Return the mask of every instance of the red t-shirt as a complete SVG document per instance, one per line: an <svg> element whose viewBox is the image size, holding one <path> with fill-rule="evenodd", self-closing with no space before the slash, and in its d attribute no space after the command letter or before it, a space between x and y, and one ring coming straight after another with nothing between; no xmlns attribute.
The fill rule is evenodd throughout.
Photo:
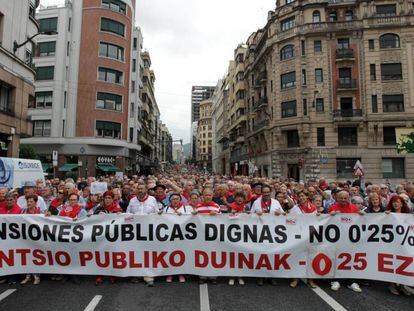
<svg viewBox="0 0 414 311"><path fill-rule="evenodd" d="M245 210L246 205L247 204L243 203L240 205L235 202L234 202L229 205L229 208L230 206L232 212L239 213L243 213Z"/></svg>
<svg viewBox="0 0 414 311"><path fill-rule="evenodd" d="M338 211L342 213L359 213L360 211L357 206L351 203L346 204L348 205L343 206L336 202L330 207L328 212L330 213L334 211Z"/></svg>
<svg viewBox="0 0 414 311"><path fill-rule="evenodd" d="M209 203L205 203L203 202L197 205L196 209L199 214L209 214L212 212L221 213L220 206L214 202L212 201Z"/></svg>
<svg viewBox="0 0 414 311"><path fill-rule="evenodd" d="M4 208L2 204L0 207L0 214L21 214L22 210L19 205L15 204L14 205L11 209L7 209L7 208L4 204Z"/></svg>

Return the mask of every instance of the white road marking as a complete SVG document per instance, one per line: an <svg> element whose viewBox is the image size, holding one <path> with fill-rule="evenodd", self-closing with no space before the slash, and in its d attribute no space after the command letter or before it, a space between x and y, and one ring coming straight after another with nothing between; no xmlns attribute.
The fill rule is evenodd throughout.
<svg viewBox="0 0 414 311"><path fill-rule="evenodd" d="M210 311L209 297L208 292L208 288L207 284L200 284L200 310L203 311Z"/></svg>
<svg viewBox="0 0 414 311"><path fill-rule="evenodd" d="M14 292L17 290L15 289L9 289L7 290L1 294L0 295L0 301L4 300L6 298Z"/></svg>
<svg viewBox="0 0 414 311"><path fill-rule="evenodd" d="M85 311L91 311L95 310L96 307L99 303L102 298L102 296L100 295L96 295L91 301L88 305L84 310Z"/></svg>
<svg viewBox="0 0 414 311"><path fill-rule="evenodd" d="M322 289L318 286L319 287L312 289L314 288L308 287L316 294L330 306L333 310L338 311L347 311L347 309L345 308L339 303L330 296ZM306 280L302 279L302 281L306 284L307 284Z"/></svg>

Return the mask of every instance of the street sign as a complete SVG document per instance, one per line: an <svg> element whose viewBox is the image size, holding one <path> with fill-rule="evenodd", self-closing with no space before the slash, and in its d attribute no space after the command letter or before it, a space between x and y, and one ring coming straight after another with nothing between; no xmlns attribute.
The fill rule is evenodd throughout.
<svg viewBox="0 0 414 311"><path fill-rule="evenodd" d="M358 166L355 170L353 175L356 177L360 177L364 176L363 170L361 170Z"/></svg>
<svg viewBox="0 0 414 311"><path fill-rule="evenodd" d="M54 161L58 161L58 151L54 150L53 149L52 156L52 160Z"/></svg>
<svg viewBox="0 0 414 311"><path fill-rule="evenodd" d="M362 172L364 169L364 167L363 167L361 162L358 160L355 165L354 168L354 170L357 170L358 167Z"/></svg>

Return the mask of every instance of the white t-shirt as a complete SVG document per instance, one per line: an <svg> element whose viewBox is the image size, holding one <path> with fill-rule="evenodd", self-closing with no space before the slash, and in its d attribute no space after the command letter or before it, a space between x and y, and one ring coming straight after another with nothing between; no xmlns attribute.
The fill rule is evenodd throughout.
<svg viewBox="0 0 414 311"><path fill-rule="evenodd" d="M144 201L143 202L139 201L137 197L135 197L131 199L127 208L126 213L135 214L154 214L159 212L157 200L152 196L148 196L148 198Z"/></svg>
<svg viewBox="0 0 414 311"><path fill-rule="evenodd" d="M273 199L271 199L271 203L269 211L269 213L273 213L273 214L277 211L281 213L283 213L283 210L280 204L277 200ZM254 202L251 211L252 213L263 212L261 204L262 200L262 197L260 197Z"/></svg>
<svg viewBox="0 0 414 311"><path fill-rule="evenodd" d="M179 213L184 215L185 214L191 214L192 208L191 206L187 206L183 205L184 206L180 207L176 212L173 208L168 206L163 209L163 213L170 214L174 214Z"/></svg>
<svg viewBox="0 0 414 311"><path fill-rule="evenodd" d="M47 209L47 208L46 204L44 200L41 196L37 196L38 199L36 204L39 209L41 213L45 213ZM27 209L27 202L25 196L23 195L24 196L20 196L17 201L17 205L19 205L23 211Z"/></svg>
<svg viewBox="0 0 414 311"><path fill-rule="evenodd" d="M289 214L304 214L300 207L296 204L293 208L289 210ZM312 213L307 213L310 215L314 215L318 212L316 210Z"/></svg>

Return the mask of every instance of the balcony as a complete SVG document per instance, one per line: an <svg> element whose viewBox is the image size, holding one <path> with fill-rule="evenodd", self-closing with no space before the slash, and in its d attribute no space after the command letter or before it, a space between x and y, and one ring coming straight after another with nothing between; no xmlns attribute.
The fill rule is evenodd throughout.
<svg viewBox="0 0 414 311"><path fill-rule="evenodd" d="M355 58L354 51L352 48L340 48L336 50L336 60L352 60Z"/></svg>
<svg viewBox="0 0 414 311"><path fill-rule="evenodd" d="M268 103L268 101L267 97L262 97L264 98L260 98L257 103L254 103L253 108L254 111L262 109L266 107L267 107Z"/></svg>
<svg viewBox="0 0 414 311"><path fill-rule="evenodd" d="M342 109L340 110L333 110L333 117L336 121L338 119L349 118L353 118L357 117L361 118L362 116L362 109Z"/></svg>
<svg viewBox="0 0 414 311"><path fill-rule="evenodd" d="M344 78L339 78L341 79L337 80L337 89L340 90L353 90L357 89L357 83L356 79Z"/></svg>
<svg viewBox="0 0 414 311"><path fill-rule="evenodd" d="M263 120L253 125L253 131L255 132L263 129L269 125L269 121L267 120Z"/></svg>

